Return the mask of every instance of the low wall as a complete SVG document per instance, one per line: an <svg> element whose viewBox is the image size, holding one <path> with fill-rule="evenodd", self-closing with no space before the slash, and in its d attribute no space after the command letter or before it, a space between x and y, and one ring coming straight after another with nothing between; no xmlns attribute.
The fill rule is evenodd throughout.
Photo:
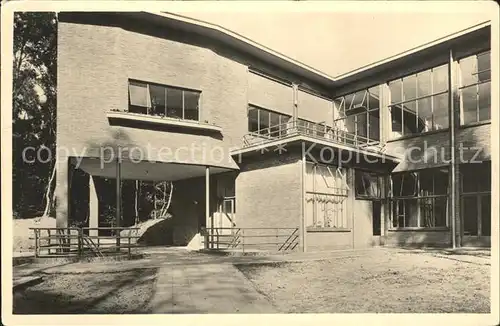
<svg viewBox="0 0 500 326"><path fill-rule="evenodd" d="M446 230L400 230L388 230L384 240L385 245L390 246L408 246L421 247L430 246L445 247L450 245L451 243L450 231Z"/></svg>
<svg viewBox="0 0 500 326"><path fill-rule="evenodd" d="M352 230L340 232L338 231L308 231L306 241L306 248L308 252L333 250L348 249L352 248L353 240Z"/></svg>

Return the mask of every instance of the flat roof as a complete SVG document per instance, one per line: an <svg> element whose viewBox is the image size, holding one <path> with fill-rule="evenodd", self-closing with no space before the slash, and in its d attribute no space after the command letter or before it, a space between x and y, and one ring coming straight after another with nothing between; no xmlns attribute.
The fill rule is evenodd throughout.
<svg viewBox="0 0 500 326"><path fill-rule="evenodd" d="M219 25L188 17L168 12L144 12L148 15L164 18L182 29L208 36L241 49L265 61L305 77L326 86L340 86L372 74L382 70L388 69L395 64L401 64L405 59L412 60L414 56L422 55L425 52L430 52L441 49L448 44L454 44L457 42L470 40L471 34L475 36L489 32L491 21L487 21L456 32L389 57L368 64L351 71L334 76L329 75L304 63L294 59L239 34Z"/></svg>

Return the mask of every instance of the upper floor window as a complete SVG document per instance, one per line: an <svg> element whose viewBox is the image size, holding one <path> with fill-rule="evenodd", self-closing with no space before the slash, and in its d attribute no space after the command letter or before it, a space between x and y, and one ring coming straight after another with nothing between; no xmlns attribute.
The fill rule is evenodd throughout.
<svg viewBox="0 0 500 326"><path fill-rule="evenodd" d="M403 136L448 128L448 70L447 65L442 65L389 82L389 86L391 98L391 103L390 107L392 124L392 138L397 138Z"/></svg>
<svg viewBox="0 0 500 326"><path fill-rule="evenodd" d="M271 111L265 109L250 105L248 109L248 131L271 137L277 137L285 134L287 130L287 122L292 118L288 115L287 115Z"/></svg>
<svg viewBox="0 0 500 326"><path fill-rule="evenodd" d="M129 112L168 117L189 120L199 120L199 102L201 92L197 91L187 90L173 87L138 81L129 80Z"/></svg>
<svg viewBox="0 0 500 326"><path fill-rule="evenodd" d="M460 74L460 86L461 102L460 106L461 124L468 124L483 121L491 120L491 86L490 51L473 55L459 60Z"/></svg>
<svg viewBox="0 0 500 326"><path fill-rule="evenodd" d="M380 109L379 91L379 87L376 86L371 88L359 91L355 93L349 94L338 98L334 101L338 115L335 120L335 126L340 129L355 135L360 138L366 140L374 140L378 141L380 138L380 130L379 123L380 117L379 113Z"/></svg>

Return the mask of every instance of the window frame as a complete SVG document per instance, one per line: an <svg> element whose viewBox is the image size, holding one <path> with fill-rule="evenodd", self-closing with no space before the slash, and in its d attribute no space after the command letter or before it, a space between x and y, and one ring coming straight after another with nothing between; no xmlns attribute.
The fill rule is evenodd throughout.
<svg viewBox="0 0 500 326"><path fill-rule="evenodd" d="M333 123L336 128L341 128L337 126L340 121L344 121L344 125L348 117L354 117L354 132L344 131L351 134L353 134L357 138L358 136L364 138L369 142L380 142L381 140L380 115L382 102L380 85L377 84L370 87L361 89L336 97L333 101L335 115ZM378 131L378 139L372 138L370 136L370 114L377 111L378 111L378 120L379 122L377 127ZM363 98L361 104L357 107L346 109L346 97L353 96L351 107L357 93L358 95L360 92L364 92ZM366 119L366 136L363 136L358 133L358 116L365 115ZM378 107L370 108L370 100L369 93L377 96L379 102ZM366 101L367 105L364 110L360 112L356 112L362 105ZM371 93L370 89L378 88L378 94ZM368 95L368 99L364 98Z"/></svg>
<svg viewBox="0 0 500 326"><path fill-rule="evenodd" d="M432 230L441 229L448 229L450 221L449 203L449 193L450 191L448 181L446 188L446 193L442 194L436 194L435 178L439 170L444 168L432 168L415 171L409 171L394 173L389 176L388 196L390 209L389 220L389 230L411 230L428 229ZM430 200L432 204L432 213L434 217L435 215L436 201L443 198L446 198L445 211L445 225L433 226L421 226L422 214L422 203ZM394 196L393 177L398 175L411 174L416 173L415 193L412 195L406 195ZM417 213L417 226L406 226L406 218L404 210L407 201L416 201ZM433 175L433 189L432 194L422 195L421 178L421 173L425 171L435 171ZM403 215L399 214L395 215L394 205L398 206L402 201L403 205ZM399 217L403 216L403 227L399 223ZM447 175L448 177L450 172L447 168Z"/></svg>
<svg viewBox="0 0 500 326"><path fill-rule="evenodd" d="M458 75L458 79L459 107L460 127L489 123L491 122L491 96L492 92L491 88L491 48L486 50L482 50L462 57L456 60L457 64ZM490 78L486 80L480 81L479 80L475 83L463 85L463 75L462 68L460 64L462 60L465 60L472 57L476 58L475 59L477 70L471 75L478 75L482 73L489 72L490 74ZM476 100L475 98L476 106L475 111L476 115L476 119L475 121L464 123L464 111L463 90L470 88L475 86L476 92ZM490 101L489 114L490 118L488 119L480 120L479 107L479 86L488 83L490 84L490 88L489 95ZM479 71L478 56L482 55L489 55L490 59L490 64L489 69Z"/></svg>
<svg viewBox="0 0 500 326"><path fill-rule="evenodd" d="M281 136L286 133L287 128L283 128L284 124L289 122L292 117L289 115L276 111L253 104L247 104L247 132L263 137L261 136L272 138L276 138ZM275 114L279 116L279 127L277 136L271 136L270 133L276 131L271 131L274 127L270 124L271 120L271 114ZM251 109L257 110L257 130L255 131L250 130L250 125L249 114ZM262 129L260 127L261 119L260 121L261 111L265 111L268 115L269 127ZM268 133L261 133L261 130L265 130L268 129ZM285 118L286 122L282 122L283 118Z"/></svg>
<svg viewBox="0 0 500 326"><path fill-rule="evenodd" d="M163 118L173 119L185 121L194 121L201 122L202 98L202 91L200 90L192 89L184 87L175 86L135 79L128 79L127 87L128 91L128 103L127 112L130 112L131 106L146 108L146 113L138 113L143 115L152 116L159 116ZM182 117L176 117L168 116L168 101L167 101L169 89L174 90L181 91L182 107ZM152 108L153 108L152 103L150 86L160 87L164 89L164 104L165 108L163 114L151 114ZM131 104L130 89L131 83L146 85L146 91L147 99L145 107ZM186 92L192 93L196 93L198 95L197 108L197 119L186 119L186 101L185 97Z"/></svg>
<svg viewBox="0 0 500 326"><path fill-rule="evenodd" d="M312 188L309 188L306 180L305 191L304 205L308 206L308 203L312 201L312 215L311 217L312 225L308 225L309 221L307 207L306 210L305 223L308 231L318 231L322 230L329 231L340 231L338 232L349 231L352 229L352 225L349 219L348 210L348 200L349 194L348 169L331 165L310 161L306 161L305 177L307 181L309 175L312 181ZM337 224L340 218L341 226L325 226L325 215L322 216L323 218L321 225L318 225L318 221L321 213L319 213L322 202L317 198L323 196L331 199L338 209L340 206L340 214L337 212L336 219ZM318 167L329 169L335 168L335 180L336 184L332 193L321 191L317 191L316 186L316 178ZM338 184L339 180L344 183L339 189ZM312 173L307 172L312 168ZM333 187L327 185L328 189ZM340 200L340 202L335 202L335 200ZM340 173L338 169L342 170Z"/></svg>
<svg viewBox="0 0 500 326"><path fill-rule="evenodd" d="M399 77L386 82L390 99L388 105L391 130L390 140L396 140L414 136L422 135L430 133L449 130L449 124L446 128L436 129L435 128L434 98L445 94L449 94L449 83L447 83L446 90L434 92L434 71L445 66L447 69L448 63L444 64L440 64L413 72ZM415 115L415 126L418 130L419 111L418 109L419 101L425 99L430 99L432 124L430 130L419 132L417 131L405 134L405 122L404 112ZM427 72L430 71L430 80L431 88L430 93L419 97L418 76L419 75ZM405 99L404 90L404 79L415 75L415 97L407 100ZM394 137L394 132L400 132L394 130L393 127L392 111L395 106L401 111L401 119L399 122L401 125L401 136ZM400 101L392 103L392 93L390 89L390 84L396 81L400 81L401 85L400 90ZM415 102L415 113L410 110L405 110L404 104ZM447 81L449 81L450 76L447 72Z"/></svg>
<svg viewBox="0 0 500 326"><path fill-rule="evenodd" d="M354 178L354 190L355 198L358 199L362 199L379 200L384 198L384 194L383 183L384 175L376 172L358 169L355 169ZM374 196L369 194L360 194L359 195L357 186L358 184L358 178L361 174L366 174L374 176L376 179L378 193L379 194Z"/></svg>

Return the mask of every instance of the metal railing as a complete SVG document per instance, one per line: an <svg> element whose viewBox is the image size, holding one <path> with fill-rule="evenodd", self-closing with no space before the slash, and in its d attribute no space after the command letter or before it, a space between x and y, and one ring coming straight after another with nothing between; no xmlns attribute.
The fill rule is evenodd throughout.
<svg viewBox="0 0 500 326"><path fill-rule="evenodd" d="M243 138L243 146L247 147L264 144L271 141L274 141L297 135L303 135L339 144L346 145L358 148L364 148L375 151L381 151L377 147L380 142L365 137L350 133L337 127L332 127L322 123L315 123L299 120L290 120L289 122L278 124L252 132L247 133Z"/></svg>
<svg viewBox="0 0 500 326"><path fill-rule="evenodd" d="M87 227L81 228L76 227L60 228L40 228L29 228L34 231L34 235L35 247L35 258L42 258L69 257L81 258L86 257L98 257L122 255L127 255L130 260L132 254L132 250L139 247L137 240L140 236L136 235L139 228L115 227L105 227L91 228ZM112 235L99 235L100 230L107 231ZM125 230L129 232L121 232Z"/></svg>
<svg viewBox="0 0 500 326"><path fill-rule="evenodd" d="M206 228L201 230L204 237L205 248L210 249L231 249L242 250L243 252L254 249L269 251L276 251L281 252L292 251L298 248L299 240L299 233L298 228L248 228L226 227L219 227L215 228Z"/></svg>

